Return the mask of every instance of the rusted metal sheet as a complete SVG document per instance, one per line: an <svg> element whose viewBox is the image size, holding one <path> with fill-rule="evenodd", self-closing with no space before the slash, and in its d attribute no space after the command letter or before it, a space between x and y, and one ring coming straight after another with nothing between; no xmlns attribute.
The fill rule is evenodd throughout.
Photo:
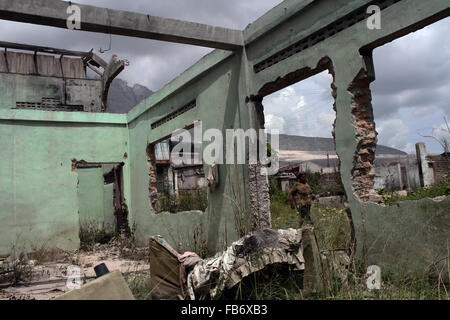
<svg viewBox="0 0 450 320"><path fill-rule="evenodd" d="M3 51L1 51L0 54L0 72L8 72L8 70L6 62L5 55Z"/></svg>
<svg viewBox="0 0 450 320"><path fill-rule="evenodd" d="M54 56L44 55L38 55L37 58L37 68L39 75L46 76L62 77L62 71L61 67L60 60L55 58Z"/></svg>
<svg viewBox="0 0 450 320"><path fill-rule="evenodd" d="M77 58L72 58L62 57L61 60L63 72L63 76L66 78L80 78L84 79L86 78L86 74L84 65L82 60Z"/></svg>
<svg viewBox="0 0 450 320"><path fill-rule="evenodd" d="M6 56L8 65L8 69L10 73L29 74L36 74L35 64L34 59L34 55L20 52L12 52L8 51Z"/></svg>
<svg viewBox="0 0 450 320"><path fill-rule="evenodd" d="M22 74L38 74L44 76L50 76L70 78L86 79L86 73L83 61L79 58L71 58L63 57L59 60L53 56L41 55L36 55L27 53L7 51L6 60L4 54L0 55L0 72L6 72Z"/></svg>

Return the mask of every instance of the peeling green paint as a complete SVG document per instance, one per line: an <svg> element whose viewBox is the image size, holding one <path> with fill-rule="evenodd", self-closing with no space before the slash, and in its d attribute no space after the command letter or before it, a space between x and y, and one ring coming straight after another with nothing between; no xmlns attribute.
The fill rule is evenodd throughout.
<svg viewBox="0 0 450 320"><path fill-rule="evenodd" d="M369 72L370 50L449 15L449 0L402 0L382 10L382 30L369 30L363 20L257 73L253 69L254 65L355 10L368 5L369 0L335 0L317 1L291 0L283 2L244 30L245 47L234 52L216 50L203 58L173 81L133 109L125 116L120 115L9 110L10 93L0 83L0 202L2 207L0 217L0 253L5 253L18 238L35 244L39 240L68 249L78 248L78 235L77 173L71 171L71 158L93 162L124 162L124 191L129 213L129 223L136 226L136 236L139 243L146 245L150 235L163 235L169 243L180 250L193 248L193 235L199 228L203 230L209 247L213 250L221 249L237 238L237 220L251 221L251 211L248 190L248 173L244 165L219 165L220 181L218 188L208 195L208 209L203 213L195 212L154 214L149 202L146 146L168 136L176 129L183 128L200 119L204 129L217 128L223 131L230 128L255 128L253 105L247 98L259 94L264 85L286 85L288 76L294 74L297 82L326 67L317 64L324 58L329 58L335 77L337 113L335 131L336 150L340 160L340 173L347 197L346 206L351 210L357 238L357 256L371 263L387 266L408 266L421 269L446 252L450 230L448 215L450 211L449 199L439 202L428 199L404 202L396 206L386 207L361 202L353 193L351 173L357 145L351 107L351 95L348 88L361 70ZM153 130L151 124L194 99L197 107ZM205 164L205 174L210 170ZM360 48L365 49L363 58Z"/></svg>

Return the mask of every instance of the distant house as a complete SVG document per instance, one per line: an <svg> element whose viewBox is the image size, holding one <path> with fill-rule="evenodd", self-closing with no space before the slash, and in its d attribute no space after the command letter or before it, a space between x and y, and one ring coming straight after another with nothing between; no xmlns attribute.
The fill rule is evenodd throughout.
<svg viewBox="0 0 450 320"><path fill-rule="evenodd" d="M434 155L426 153L426 148L424 143L421 142L416 144L416 150L417 160L419 167L420 182L421 186L427 186L441 182L445 174L450 174L450 153L443 153L439 155Z"/></svg>
<svg viewBox="0 0 450 320"><path fill-rule="evenodd" d="M191 152L184 152L183 155L185 159L189 159L188 163L174 164L170 156L173 146L169 140L166 140L157 144L155 148L157 181L157 187L158 193L167 192L170 194L177 194L181 191L189 191L196 190L207 187L207 183L204 172L203 165L200 155L192 150L195 150L193 143L190 147ZM193 159L199 159L196 161Z"/></svg>
<svg viewBox="0 0 450 320"><path fill-rule="evenodd" d="M375 169L374 189L385 189L389 191L406 190L411 190L420 187L419 172L416 159L414 155L408 155L404 156L380 156L376 158L374 163Z"/></svg>

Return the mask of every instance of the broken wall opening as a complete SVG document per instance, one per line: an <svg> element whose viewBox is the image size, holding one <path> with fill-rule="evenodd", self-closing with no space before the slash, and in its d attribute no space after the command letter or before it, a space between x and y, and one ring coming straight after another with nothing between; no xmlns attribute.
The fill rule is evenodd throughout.
<svg viewBox="0 0 450 320"><path fill-rule="evenodd" d="M80 227L80 239L85 232L87 236L97 232L100 235L106 235L121 234L130 235L130 230L128 220L128 209L124 198L123 181L123 167L124 163L93 163L73 160L73 167L78 175L78 182L77 191L79 211Z"/></svg>
<svg viewBox="0 0 450 320"><path fill-rule="evenodd" d="M187 127L182 134L175 133L170 137L163 138L157 142L148 145L146 150L149 169L149 198L152 209L155 213L168 212L175 213L195 210L204 212L208 204L207 180L205 176L203 164L202 128L201 121L197 121L194 125ZM187 140L185 135L189 135L189 140Z"/></svg>
<svg viewBox="0 0 450 320"><path fill-rule="evenodd" d="M444 175L449 173L450 164L445 147L450 141L450 135L446 122L450 115L449 108L450 94L448 89L450 85L449 62L450 50L437 39L445 38L450 24L449 17L375 49L371 52L363 52L369 65L373 65L374 74L360 74L350 89L353 95L352 112L357 130L358 148L354 159L353 174L353 188L356 196L361 200L385 205L394 204L393 200L405 199L421 187L441 182ZM434 165L439 168L437 176L433 169ZM430 33L435 33L436 37L430 37Z"/></svg>
<svg viewBox="0 0 450 320"><path fill-rule="evenodd" d="M286 76L266 85L260 90L264 95L260 110L264 112L263 119L266 129L277 129L281 132L279 147L280 170L275 176L269 177L270 183L270 208L273 228L299 227L302 222L299 218L300 214L290 207L290 202L288 195L293 185L297 182L296 173L303 172L307 173L307 182L311 187L312 191L311 196L316 195L316 201L312 202L311 213L312 219L317 228L319 238L326 249L348 249L354 235L352 230L350 213L344 209L345 194L340 175L340 163L335 146L336 98L336 88L334 84L334 70L330 59L324 57L318 64L317 68L313 70L306 68L292 72ZM325 234L333 227L332 222L328 218L338 220L341 225L348 232L339 235L331 241L325 238ZM324 213L328 219L321 219Z"/></svg>

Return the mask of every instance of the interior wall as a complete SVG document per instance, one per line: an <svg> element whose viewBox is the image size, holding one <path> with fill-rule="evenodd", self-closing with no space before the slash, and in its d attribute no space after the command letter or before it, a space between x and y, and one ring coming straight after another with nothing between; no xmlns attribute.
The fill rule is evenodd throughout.
<svg viewBox="0 0 450 320"><path fill-rule="evenodd" d="M83 160L90 162L124 162L128 165L124 155L128 150L127 144L128 138L126 124L40 121L6 120L0 120L0 198L0 254L8 254L14 245L19 249L29 249L37 246L58 247L67 250L77 249L79 245L79 206L77 193L78 174L72 167L72 159ZM27 114L34 117L45 112L28 111ZM85 115L79 113L71 113L71 117L80 118ZM103 114L91 115L98 118Z"/></svg>
<svg viewBox="0 0 450 320"><path fill-rule="evenodd" d="M249 60L249 91L253 96L272 90L281 84L287 84L301 76L308 77L313 70L320 67L320 60L327 57L332 61L335 77L337 115L335 133L336 150L341 162L340 174L346 193L346 206L351 212L357 240L352 252L360 259L369 264L377 264L385 270L392 268L423 271L438 257L445 257L448 252L447 243L450 225L447 221L450 207L450 197L438 202L430 199L403 202L393 206L378 205L370 200L373 196L371 179L373 163L361 157L364 145L359 143L364 138L370 135L376 141L375 123L366 132L359 126L371 121L370 83L376 76L371 57L370 49L414 31L441 18L449 15L448 2L442 1L424 2L412 0L403 0L381 11L382 28L378 30L367 29L366 19L354 24L304 50L287 57L256 73L253 67L265 59L323 27L345 12L364 5L367 1L355 1L345 4L340 1L323 1L273 29L247 48ZM364 177L359 176L356 169L364 166ZM355 116L355 107L360 108L359 113L363 118ZM359 182L360 190L355 190L355 184ZM336 11L325 14L329 10Z"/></svg>
<svg viewBox="0 0 450 320"><path fill-rule="evenodd" d="M104 185L103 170L100 166L96 168L77 168L78 178L77 193L79 218L81 227L95 227L102 230L104 219L104 206L106 199L104 199ZM110 200L112 203L112 195Z"/></svg>
<svg viewBox="0 0 450 320"><path fill-rule="evenodd" d="M50 98L58 100L63 104L72 105L83 105L83 111L90 112L100 112L101 106L102 84L100 80L84 79L76 79L52 77L46 76L5 73L0 72L0 108L10 109L15 108L17 102L26 102L41 103L43 98Z"/></svg>
<svg viewBox="0 0 450 320"><path fill-rule="evenodd" d="M200 233L212 250L223 248L233 240L239 238L235 226L235 214L232 203L233 193L230 189L242 189L238 181L243 181L244 166L233 166L219 165L220 182L218 188L213 192L208 191L208 209L203 213L197 211L155 214L154 209L150 206L149 191L149 171L146 152L147 145L171 135L173 131L192 125L196 120L202 120L202 132L210 128L216 128L224 132L228 128L237 128L241 126L239 111L241 107L238 102L240 74L240 62L241 56L236 55L197 79L179 91L171 92L166 99L154 106L134 120L129 123L130 135L130 153L131 200L133 222L137 230L137 238L140 243L146 244L149 236L158 234L164 236L169 243L179 250L189 249L193 250L195 245L192 241L194 233ZM196 100L196 107L188 111L155 129L151 129L151 124L158 120L163 116L185 105L194 99ZM238 202L243 201L244 191L240 190ZM205 177L210 169L209 164L204 164ZM241 208L246 208L244 202Z"/></svg>

